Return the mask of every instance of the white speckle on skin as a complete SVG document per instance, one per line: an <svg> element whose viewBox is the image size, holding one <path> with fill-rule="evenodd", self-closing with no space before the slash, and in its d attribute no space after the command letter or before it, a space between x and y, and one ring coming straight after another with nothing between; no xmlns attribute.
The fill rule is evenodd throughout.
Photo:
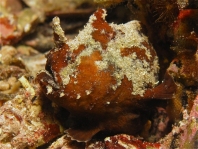
<svg viewBox="0 0 198 149"><path fill-rule="evenodd" d="M92 92L89 90L85 90L87 96L88 95Z"/></svg>
<svg viewBox="0 0 198 149"><path fill-rule="evenodd" d="M105 21L105 17L107 16L107 14L105 9L102 9L104 13L103 12L102 17Z"/></svg>
<svg viewBox="0 0 198 149"><path fill-rule="evenodd" d="M81 95L79 94L78 93L76 99L80 99Z"/></svg>
<svg viewBox="0 0 198 149"><path fill-rule="evenodd" d="M61 92L59 97L63 97L65 94L62 92Z"/></svg>
<svg viewBox="0 0 198 149"><path fill-rule="evenodd" d="M109 65L108 67L108 62L106 61L95 61L95 66L96 64L99 70L108 69Z"/></svg>
<svg viewBox="0 0 198 149"><path fill-rule="evenodd" d="M52 93L53 90L51 86L49 85L46 86L47 90L47 94L48 94Z"/></svg>
<svg viewBox="0 0 198 149"><path fill-rule="evenodd" d="M105 103L109 105L111 103L108 101Z"/></svg>

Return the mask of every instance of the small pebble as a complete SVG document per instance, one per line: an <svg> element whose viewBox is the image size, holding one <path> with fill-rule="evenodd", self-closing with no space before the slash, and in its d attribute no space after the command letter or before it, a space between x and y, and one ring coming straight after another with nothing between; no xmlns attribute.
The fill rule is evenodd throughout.
<svg viewBox="0 0 198 149"><path fill-rule="evenodd" d="M9 89L10 87L9 83L4 81L0 81L0 91L4 91Z"/></svg>
<svg viewBox="0 0 198 149"><path fill-rule="evenodd" d="M13 86L16 82L17 81L16 77L10 77L7 82L8 82L10 86Z"/></svg>
<svg viewBox="0 0 198 149"><path fill-rule="evenodd" d="M5 64L9 64L11 61L13 57L16 53L16 49L14 47L10 46L4 46L1 48L0 55L3 55L0 60L1 62L1 63Z"/></svg>

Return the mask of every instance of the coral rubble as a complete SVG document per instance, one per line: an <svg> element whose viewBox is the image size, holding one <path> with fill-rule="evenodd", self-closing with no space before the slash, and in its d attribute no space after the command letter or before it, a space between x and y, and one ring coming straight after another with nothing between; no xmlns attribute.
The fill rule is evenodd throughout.
<svg viewBox="0 0 198 149"><path fill-rule="evenodd" d="M61 133L61 128L59 124L54 120L53 115L50 114L50 111L44 111L43 108L44 101L39 98L35 97L35 91L31 84L29 84L28 80L24 76L19 79L24 87L21 92L21 94L16 96L11 100L7 101L0 109L0 148L8 149L11 148L25 148L36 147L41 145L49 141Z"/></svg>

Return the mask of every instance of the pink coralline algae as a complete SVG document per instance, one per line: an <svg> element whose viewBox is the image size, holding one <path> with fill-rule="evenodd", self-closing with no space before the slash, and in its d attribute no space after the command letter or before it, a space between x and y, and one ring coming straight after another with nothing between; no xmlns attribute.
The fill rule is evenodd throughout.
<svg viewBox="0 0 198 149"><path fill-rule="evenodd" d="M198 116L198 94L196 98L195 98L193 106L190 112L190 114L188 114L187 110L184 110L183 113L183 120L179 122L178 126L173 126L172 131L165 137L160 140L159 143L163 144L165 148L169 148L172 146L176 146L180 148L195 148L197 147L198 127L198 122L197 124ZM176 136L178 137L175 137Z"/></svg>

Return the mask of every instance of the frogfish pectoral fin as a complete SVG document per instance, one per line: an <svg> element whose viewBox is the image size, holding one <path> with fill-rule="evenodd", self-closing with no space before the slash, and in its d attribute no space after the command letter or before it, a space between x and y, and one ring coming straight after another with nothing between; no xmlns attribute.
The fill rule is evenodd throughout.
<svg viewBox="0 0 198 149"><path fill-rule="evenodd" d="M36 82L38 82L40 85L42 89L48 98L49 97L55 97L57 96L58 98L59 94L58 92L59 88L59 87L55 82L53 78L48 72L44 71L41 72L37 75Z"/></svg>
<svg viewBox="0 0 198 149"><path fill-rule="evenodd" d="M100 128L84 129L76 129L70 128L66 130L67 136L71 138L71 140L74 140L78 142L86 142L90 140L91 140L91 139L94 135L100 131Z"/></svg>
<svg viewBox="0 0 198 149"><path fill-rule="evenodd" d="M166 72L164 78L163 82L154 88L153 89L149 89L145 92L144 97L146 99L171 99L176 91L177 87L177 86L174 81L171 75Z"/></svg>

